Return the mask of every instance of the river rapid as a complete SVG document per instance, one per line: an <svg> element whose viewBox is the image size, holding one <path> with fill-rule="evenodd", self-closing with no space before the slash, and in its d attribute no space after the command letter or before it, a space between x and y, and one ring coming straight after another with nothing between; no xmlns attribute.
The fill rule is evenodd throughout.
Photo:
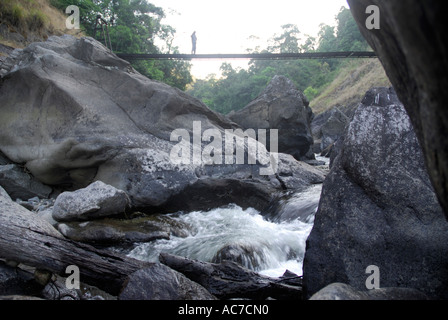
<svg viewBox="0 0 448 320"><path fill-rule="evenodd" d="M167 218L172 219L175 224L183 226L181 234L171 235L169 240L162 239L147 243L138 244L127 254L131 257L146 261L157 262L159 254L163 252L207 262L219 262L223 260L233 260L252 270L271 277L279 277L287 270L302 276L302 264L305 251L306 240L312 228L320 197L322 185L318 184L284 198L280 201L275 211L275 215L262 215L256 210L252 208L244 209L234 204L207 211L197 211L186 213L168 214Z"/></svg>

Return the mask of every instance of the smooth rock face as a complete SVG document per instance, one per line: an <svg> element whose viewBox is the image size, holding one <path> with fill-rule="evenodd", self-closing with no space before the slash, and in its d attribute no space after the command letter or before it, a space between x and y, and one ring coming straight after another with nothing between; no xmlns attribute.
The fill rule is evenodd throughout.
<svg viewBox="0 0 448 320"><path fill-rule="evenodd" d="M410 118L424 153L430 177L446 216L448 219L448 139L448 112L446 106L448 99L448 60L446 59L448 50L448 34L446 30L446 10L444 1L435 0L421 1L417 0L399 1L377 0L347 0L353 15L362 33L368 42L378 55L389 78L392 83ZM380 29L367 30L366 25L366 8L370 5L376 5L380 13Z"/></svg>
<svg viewBox="0 0 448 320"><path fill-rule="evenodd" d="M216 298L200 285L188 279L184 275L161 264L155 264L150 267L139 270L130 275L122 291L119 296L119 300L216 300Z"/></svg>
<svg viewBox="0 0 448 320"><path fill-rule="evenodd" d="M311 134L310 123L312 116L312 111L306 98L300 91L296 89L292 81L283 76L274 76L272 80L261 94L244 108L236 112L229 114L229 118L244 129L278 129L278 148L279 152L285 153L293 155L296 159L302 159L308 152L313 143L313 139Z"/></svg>
<svg viewBox="0 0 448 320"><path fill-rule="evenodd" d="M308 297L330 283L339 282L348 284L359 290L365 290L366 268L370 265L377 265L380 271L381 287L405 287L418 289L431 298L448 298L448 224L429 180L421 150L408 116L390 88L372 88L355 113L323 186L319 208L315 217L314 226L308 239L304 262L304 286Z"/></svg>
<svg viewBox="0 0 448 320"><path fill-rule="evenodd" d="M224 129L238 129L237 125L221 115L212 111L199 101L179 90L146 78L134 70L129 63L119 58L92 38L77 39L70 36L50 37L46 42L34 43L22 50L15 50L3 64L9 69L1 77L0 104L0 151L12 161L23 164L39 181L63 190L74 190L85 187L95 181L101 181L128 193L133 207L168 211L183 207L185 196L192 190L200 189L207 205L214 201L217 193L226 195L225 200L245 207L250 206L260 209L270 201L265 196L283 190L284 185L277 177L287 176L290 169L281 165L277 175L261 175L259 170L269 165L263 164L219 164L207 165L203 162L174 163L170 157L174 146L179 144L177 135L170 141L174 129L185 129L193 142L194 122L200 123L201 130L200 134L211 128L224 137ZM311 184L310 180L288 176L291 185L302 187ZM239 189L229 193L237 183L243 189L249 190L255 196L248 198L239 194ZM203 206L201 199L189 200L189 206L194 209ZM260 153L266 155L265 147L258 142ZM209 145L211 140L203 139L202 147Z"/></svg>

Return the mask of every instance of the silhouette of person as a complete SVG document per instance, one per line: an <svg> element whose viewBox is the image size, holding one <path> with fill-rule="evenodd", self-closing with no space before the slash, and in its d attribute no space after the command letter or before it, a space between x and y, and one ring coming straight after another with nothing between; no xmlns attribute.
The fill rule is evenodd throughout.
<svg viewBox="0 0 448 320"><path fill-rule="evenodd" d="M197 41L196 32L195 30L191 36L192 42L192 54L196 54L196 43Z"/></svg>

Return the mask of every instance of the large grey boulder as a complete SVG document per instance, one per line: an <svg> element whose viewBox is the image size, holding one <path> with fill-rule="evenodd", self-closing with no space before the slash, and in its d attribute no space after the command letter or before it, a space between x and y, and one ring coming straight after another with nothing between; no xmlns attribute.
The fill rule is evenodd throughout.
<svg viewBox="0 0 448 320"><path fill-rule="evenodd" d="M147 78L135 71L127 61L120 59L110 51L92 38L76 38L67 36L51 37L46 42L34 43L22 50L15 50L5 62L9 70L1 77L0 104L0 150L11 160L24 165L40 182L66 190L74 190L85 187L95 181L101 181L128 193L133 207L170 211L182 207L183 194L188 191L202 189L202 199L217 198L228 203L233 202L245 207L252 206L261 209L269 200L269 195L282 190L284 185L277 177L285 176L281 170L290 170L282 164L284 157L279 155L279 172L268 175L260 174L260 169L268 167L266 163L240 165L218 164L208 165L205 161L176 163L171 156L172 148L180 143L177 136L171 141L171 135L175 129L185 129L190 138L194 138L194 122L200 126L199 136L210 128L224 137L224 129L238 129L237 125L221 115L212 111L199 101L179 90ZM190 200L191 207L203 205L201 199ZM246 198L237 191L243 189L255 196ZM301 178L295 185L306 185L312 182ZM202 147L210 145L210 140L204 139ZM237 184L241 189L230 192ZM266 150L258 149L266 158Z"/></svg>
<svg viewBox="0 0 448 320"><path fill-rule="evenodd" d="M391 89L383 88L374 88L367 93L365 98L358 108L348 128L338 154L324 183L319 207L315 217L314 226L308 239L304 262L304 286L308 297L332 282L343 282L359 290L365 290L366 268L375 264L380 270L381 287L405 287L418 289L431 298L448 298L448 224L429 180L421 150L408 116Z"/></svg>
<svg viewBox="0 0 448 320"><path fill-rule="evenodd" d="M57 197L54 204L52 216L55 221L76 221L89 220L112 215L123 214L130 204L130 200L125 192L114 187L106 184L100 181L96 181L87 187L71 192L65 191Z"/></svg>
<svg viewBox="0 0 448 320"><path fill-rule="evenodd" d="M312 117L312 112L307 99L295 86L293 82L286 77L277 75L273 77L268 85L258 97L241 110L229 114L228 117L244 129L278 129L278 148L279 152L285 153L293 155L296 159L303 159L308 153L313 142L311 133L310 124Z"/></svg>
<svg viewBox="0 0 448 320"><path fill-rule="evenodd" d="M448 99L448 62L446 58L448 50L448 34L446 30L445 2L438 0L421 1L417 0L398 1L378 0L347 0L353 15L362 33L368 42L378 55L390 80L409 115L417 136L422 147L431 180L447 218L448 218L448 139L448 112L446 106ZM366 19L371 15L366 13L366 8L371 5L376 5L380 13L380 29L366 29Z"/></svg>

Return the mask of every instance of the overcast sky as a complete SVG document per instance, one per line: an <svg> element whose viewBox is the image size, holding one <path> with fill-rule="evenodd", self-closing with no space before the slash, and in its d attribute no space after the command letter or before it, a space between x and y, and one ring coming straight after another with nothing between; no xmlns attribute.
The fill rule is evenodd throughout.
<svg viewBox="0 0 448 320"><path fill-rule="evenodd" d="M348 7L346 0L227 0L223 1L209 0L147 0L155 5L163 8L167 16L163 22L174 27L177 30L173 45L179 47L180 53L191 53L191 34L196 30L197 38L197 53L246 53L246 48L255 48L258 44L262 49L267 47L268 41L273 35L281 32L281 26L285 24L296 24L303 35L317 36L320 23L335 25L335 17L342 6ZM192 74L197 78L202 78L211 73L219 74L219 67L224 60L201 61L193 60ZM232 60L226 62L231 62L234 67L244 67L248 61Z"/></svg>

